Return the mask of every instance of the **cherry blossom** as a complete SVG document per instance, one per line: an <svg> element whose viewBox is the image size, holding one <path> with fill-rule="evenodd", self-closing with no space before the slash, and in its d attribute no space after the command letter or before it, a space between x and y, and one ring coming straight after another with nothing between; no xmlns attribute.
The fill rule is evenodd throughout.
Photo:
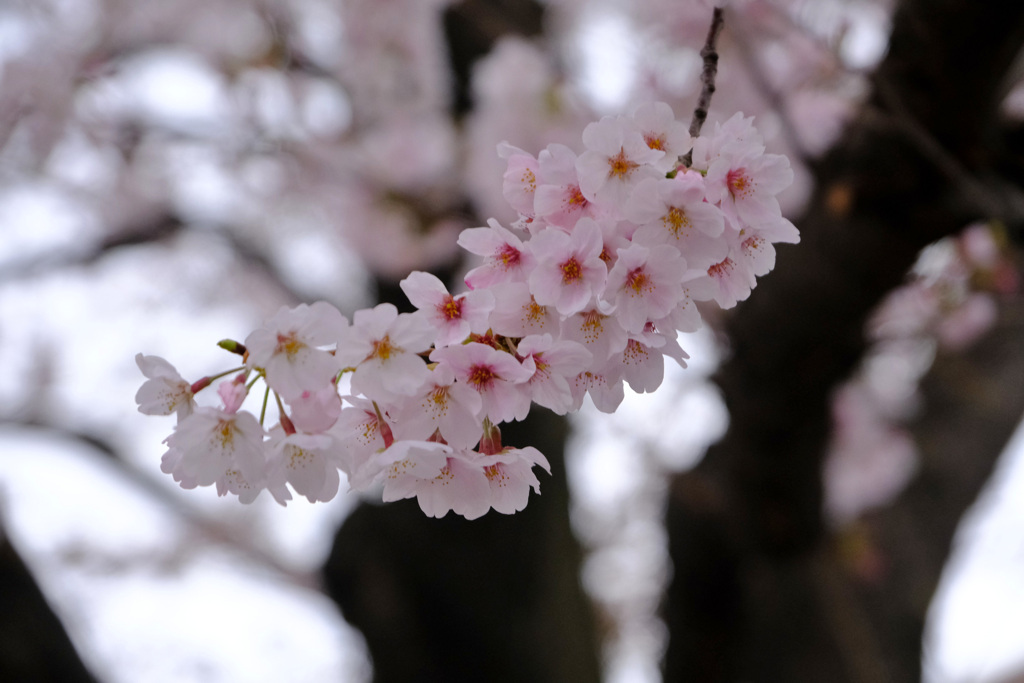
<svg viewBox="0 0 1024 683"><path fill-rule="evenodd" d="M428 378L429 372L424 361L418 354L430 348L436 332L427 319L422 316L404 313L400 314L394 305L385 303L374 308L356 311L352 326L344 330L338 342L336 360L343 366L356 366L351 382L352 390L369 396L398 395L413 395Z"/></svg>
<svg viewBox="0 0 1024 683"><path fill-rule="evenodd" d="M677 120L670 106L663 102L646 102L636 108L630 118L641 134L645 143L650 149L664 152L664 156L653 164L658 168L666 172L673 169L677 159L692 149L693 139L689 133L687 125Z"/></svg>
<svg viewBox="0 0 1024 683"><path fill-rule="evenodd" d="M601 257L603 242L601 229L593 219L581 218L569 235L558 229L546 229L533 237L529 242L530 248L537 260L537 265L529 279L530 290L538 304L553 305L561 315L571 315L586 308L604 286L608 271Z"/></svg>
<svg viewBox="0 0 1024 683"><path fill-rule="evenodd" d="M168 452L175 450L176 454L167 458L176 476L189 479L202 486L212 485L228 471L236 469L250 482L260 482L265 475L266 455L263 442L264 430L253 414L244 411L232 414L217 408L201 407L179 423L172 435L167 438Z"/></svg>
<svg viewBox="0 0 1024 683"><path fill-rule="evenodd" d="M383 500L387 502L415 496L421 509L426 515L439 518L452 511L469 519L474 519L486 513L491 508L490 489L483 468L473 463L471 453L464 451L454 451L446 446L434 443L399 442L391 450L395 452L387 455L393 459L386 471Z"/></svg>
<svg viewBox="0 0 1024 683"><path fill-rule="evenodd" d="M135 358L137 365L147 379L136 393L135 399L139 406L139 412L149 415L168 415L175 413L179 420L192 414L196 404L194 399L192 386L180 376L176 369L169 362L158 356L148 356L138 353Z"/></svg>
<svg viewBox="0 0 1024 683"><path fill-rule="evenodd" d="M136 361L146 378L136 397L140 412L179 416L160 467L184 487L211 486L251 503L265 488L283 506L295 493L313 502L328 501L338 494L344 474L351 492L380 491L384 502L414 497L425 514L440 517L452 512L472 520L492 509L507 515L521 510L539 486L533 467L551 468L535 448L501 445L501 424L526 417L534 403L562 415L580 407L588 394L599 411L614 412L624 399L626 385L638 393L655 391L663 381L666 356L685 368L687 357L676 334L698 330L702 322L696 302L716 302L722 309L737 305L775 265L775 243L799 241L798 231L782 216L776 196L793 178L785 158L767 154L751 119L736 115L694 141L666 104L640 105L630 117L607 117L585 128L583 154L552 142L538 156L504 143L498 153L506 160L503 197L521 217L511 230L492 218L485 227L463 229L456 240L463 249L482 260L463 278L470 291L455 295L436 275L416 270L399 282L416 312L402 313L390 302L354 312L351 323L326 302L282 308L241 343L225 340L220 346L242 356L245 364L189 385L164 359L138 354ZM255 383L264 380L266 402L276 404L277 426L265 430L266 406L258 419L241 407ZM195 408L194 395L219 379L220 408ZM982 320L980 305L964 306L966 319ZM693 168L676 166L693 144Z"/></svg>
<svg viewBox="0 0 1024 683"><path fill-rule="evenodd" d="M479 393L462 382L456 382L455 374L450 365L438 364L431 373L431 377L418 394L402 404L398 409L396 430L402 439L427 440L437 432L443 440L455 448L470 448L475 446L480 439L482 428L482 400Z"/></svg>
<svg viewBox="0 0 1024 683"><path fill-rule="evenodd" d="M624 209L625 216L639 226L632 239L651 244L663 243L671 245L684 254L688 267L704 270L727 257L728 244L720 238L724 230L724 214L718 207L705 201L705 182L697 172L679 173L674 179L650 179L639 184Z"/></svg>
<svg viewBox="0 0 1024 683"><path fill-rule="evenodd" d="M681 275L686 269L686 264L679 251L670 246L661 246L655 249L634 243L618 252L619 258L609 274L605 297L614 307L616 320L629 332L640 333L649 321L663 318L669 314L683 297Z"/></svg>
<svg viewBox="0 0 1024 683"><path fill-rule="evenodd" d="M557 414L564 414L568 412L573 402L569 381L590 365L593 359L592 354L580 344L566 340L555 341L550 334L527 336L521 340L518 346L518 353L523 359L523 366L528 369L532 369L533 374L524 386L533 402L550 409Z"/></svg>
<svg viewBox="0 0 1024 683"><path fill-rule="evenodd" d="M490 490L490 505L497 511L504 514L511 514L523 510L527 505L530 489L539 494L539 482L532 470L534 465L539 465L550 474L550 465L545 457L536 448L526 447L521 449L505 448L500 453L486 457L483 472Z"/></svg>
<svg viewBox="0 0 1024 683"><path fill-rule="evenodd" d="M310 502L329 501L337 494L340 482L338 465L334 454L337 450L331 437L321 434L316 435L300 433L285 434L283 430L272 433L268 446L270 453L267 478L272 481L276 480L282 484L287 481L297 493L306 497Z"/></svg>
<svg viewBox="0 0 1024 683"><path fill-rule="evenodd" d="M534 264L534 257L529 251L525 250L523 242L513 233L499 224L495 219L489 219L487 228L470 228L463 231L458 238L458 244L471 253L484 257L485 263L469 271L465 278L466 285L473 289L488 287L500 282L525 281Z"/></svg>
<svg viewBox="0 0 1024 683"><path fill-rule="evenodd" d="M629 121L620 117L604 117L600 121L589 124L583 132L583 143L587 149L576 161L581 191L588 200L617 207L624 204L633 188L645 178L655 178L664 174L653 165L665 156L665 151L650 148L639 130Z"/></svg>
<svg viewBox="0 0 1024 683"><path fill-rule="evenodd" d="M451 295L440 279L429 273L415 271L399 283L410 302L423 312L428 320L438 331L434 342L436 346L445 346L463 341L471 332L482 333L487 329L487 316L494 306L494 295L488 290L472 291L456 296Z"/></svg>
<svg viewBox="0 0 1024 683"><path fill-rule="evenodd" d="M582 216L595 217L598 213L597 207L582 193L576 168L577 155L571 148L560 144L552 144L538 154L539 176L539 183L534 196L534 214L549 223L567 230L571 229Z"/></svg>
<svg viewBox="0 0 1024 683"><path fill-rule="evenodd" d="M305 391L320 390L341 367L336 357L321 348L334 344L347 326L347 322L333 306L321 301L308 306L303 303L293 309L283 307L262 327L252 332L245 340L244 345L248 352L248 366L262 368L266 374L268 384L286 399L299 396Z"/></svg>
<svg viewBox="0 0 1024 683"><path fill-rule="evenodd" d="M529 380L533 373L530 369L526 368L510 353L499 351L485 344L472 342L462 346L437 348L430 355L430 360L448 365L459 380L479 394L481 401L481 416L486 416L494 423L506 422L514 419L523 420L529 409L529 399L516 389L515 385Z"/></svg>

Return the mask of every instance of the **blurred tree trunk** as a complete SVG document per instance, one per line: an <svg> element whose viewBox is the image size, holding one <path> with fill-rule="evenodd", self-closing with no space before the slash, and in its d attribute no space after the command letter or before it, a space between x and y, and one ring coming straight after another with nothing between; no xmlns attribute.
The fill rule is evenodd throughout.
<svg viewBox="0 0 1024 683"><path fill-rule="evenodd" d="M923 617L961 513L974 498L1024 406L1020 392L1021 339L993 341L1001 351L960 367L1001 392L1001 411L988 410L994 395L965 395L962 381L945 379L954 358L941 361L928 384L939 424L923 430L924 472L898 502L867 519L867 529L889 569L871 585L861 584L844 570L822 524L821 466L829 427L829 393L854 370L865 348L862 332L868 313L905 275L921 248L979 218L1010 217L996 170L1006 156L997 113L1009 71L1024 39L1024 4L973 3L966 0L905 0L896 8L889 52L873 77L873 95L836 146L815 165L817 188L801 227L803 243L780 250L778 267L727 322L732 355L717 375L731 415L730 430L694 471L681 475L673 483L666 518L674 573L663 610L671 637L664 666L665 681L913 681L919 679Z"/></svg>
<svg viewBox="0 0 1024 683"><path fill-rule="evenodd" d="M562 452L567 427L564 419L538 411L526 422L503 426L503 439L509 443L533 443L550 458L554 476L541 475L543 496L534 496L525 510L511 517L492 512L472 522L450 514L440 520L425 517L413 500L385 505L362 505L343 523L324 571L328 593L338 601L347 620L363 632L373 659L376 683L410 683L432 681L455 683L593 682L600 681L594 621L579 582L580 551L569 525L567 491Z"/></svg>
<svg viewBox="0 0 1024 683"><path fill-rule="evenodd" d="M543 496L533 496L526 510L511 517L492 512L472 522L451 514L439 520L425 517L414 500L384 505L363 504L347 518L338 533L324 572L326 591L338 602L346 619L362 631L372 657L375 683L410 683L440 681L447 683L595 683L600 680L597 634L591 605L580 584L581 549L570 528L564 450L568 427L564 418L536 409L525 422L500 426L505 445L534 445L550 459L553 477L540 473ZM460 118L471 108L470 77L474 62L488 52L503 33L536 34L541 30L542 10L533 0L466 0L449 8L444 20L453 72L453 115ZM394 283L378 282L378 298L406 307L405 297Z"/></svg>
<svg viewBox="0 0 1024 683"><path fill-rule="evenodd" d="M0 530L0 625L0 681L24 683L91 683L95 680L83 664L59 620L50 607L31 574L4 532Z"/></svg>

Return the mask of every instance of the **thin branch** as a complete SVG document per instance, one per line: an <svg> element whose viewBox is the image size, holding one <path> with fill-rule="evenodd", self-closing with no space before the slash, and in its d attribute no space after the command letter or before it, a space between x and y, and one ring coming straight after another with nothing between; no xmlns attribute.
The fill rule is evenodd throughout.
<svg viewBox="0 0 1024 683"><path fill-rule="evenodd" d="M890 122L902 130L908 140L951 184L959 194L973 209L986 216L1002 220L1014 231L1024 224L1024 193L1009 183L994 184L994 179L983 181L978 178L920 123L910 113L893 87L882 78L875 76L875 91L885 107L884 111L877 108L865 107L864 113L873 115L884 121Z"/></svg>
<svg viewBox="0 0 1024 683"><path fill-rule="evenodd" d="M694 139L698 136L707 117L712 97L716 89L715 84L718 62L717 41L724 24L724 15L722 7L715 7L705 43L700 53L703 60L703 68L701 76L702 89L690 124L689 133ZM692 162L692 150L680 158L680 163L685 167L689 167Z"/></svg>
<svg viewBox="0 0 1024 683"><path fill-rule="evenodd" d="M318 573L299 571L286 566L270 553L244 538L221 522L204 515L185 504L166 487L127 461L113 443L104 437L68 426L49 423L30 418L26 420L0 416L0 426L20 427L45 431L66 439L84 444L95 449L107 457L107 461L116 466L132 485L143 491L153 500L158 501L201 536L236 552L249 561L270 571L291 585L310 590L322 591Z"/></svg>

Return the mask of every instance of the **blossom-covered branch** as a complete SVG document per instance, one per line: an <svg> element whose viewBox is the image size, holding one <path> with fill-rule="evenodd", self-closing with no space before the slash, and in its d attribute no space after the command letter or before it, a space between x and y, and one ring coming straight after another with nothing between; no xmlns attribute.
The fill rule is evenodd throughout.
<svg viewBox="0 0 1024 683"><path fill-rule="evenodd" d="M463 231L458 243L482 261L464 277L468 291L453 295L435 275L414 271L400 286L418 311L401 314L391 303L356 312L351 322L326 302L282 309L241 343L226 341L221 346L243 355L244 367L218 384L220 407L196 407L195 396L216 378L189 383L165 360L140 354L136 361L148 379L137 396L141 412L179 416L161 467L185 488L212 485L249 503L265 489L282 505L292 497L289 488L313 501L331 500L339 490L342 472L353 490L381 488L384 501L415 497L426 514L441 517L449 511L474 519L492 509L509 514L524 508L531 490L540 491L533 467L550 468L537 449L502 444L500 424L525 418L534 402L561 415L579 408L588 394L599 410L612 413L623 399L625 383L638 392L654 391L661 384L666 356L685 366L686 355L676 336L700 328L699 300L732 308L774 267L776 242L798 242L799 234L781 212L775 195L791 183L793 174L785 157L768 154L751 120L739 114L694 140L664 102L639 106L630 116L606 117L583 130L583 153L552 143L537 156L503 143L498 152L507 160L503 193L520 218L507 228L496 221ZM277 424L271 427L241 406L258 379L265 383L264 400L272 392L279 407ZM676 162L684 153L693 156L690 169Z"/></svg>

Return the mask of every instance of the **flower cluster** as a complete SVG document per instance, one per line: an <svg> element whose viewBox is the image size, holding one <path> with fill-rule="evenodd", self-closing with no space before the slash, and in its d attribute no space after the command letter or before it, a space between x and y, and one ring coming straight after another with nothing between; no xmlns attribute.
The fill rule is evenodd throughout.
<svg viewBox="0 0 1024 683"><path fill-rule="evenodd" d="M451 510L470 519L494 509L505 514L521 510L539 484L532 467L550 468L544 456L534 448L502 445L499 424L525 418L534 402L561 415L579 408L587 394L599 410L612 413L623 399L625 383L638 392L654 391L663 380L665 355L685 366L687 356L676 340L679 332L695 331L702 324L696 301L712 301L727 309L748 296L758 277L774 267L774 242L797 242L799 233L781 214L775 195L793 181L787 158L767 153L751 119L737 115L694 140L666 103L642 105L629 117L606 117L583 130L583 153L553 143L536 156L503 143L498 152L507 161L503 194L521 217L509 228L496 222L462 231L457 243L482 261L464 277L468 290L456 295L430 273L414 272L400 284L416 312L400 313L391 303L356 312L351 322L326 302L283 309L241 343L226 341L221 345L244 356L243 366L189 385L165 360L140 354L136 359L147 380L136 397L142 413L179 415L161 467L185 488L212 485L249 503L265 488L283 505L294 491L316 502L336 496L343 471L352 490L382 487L385 502L415 496L426 515L442 516ZM261 377L277 403L279 422L270 429L240 405ZM196 407L193 394L229 374L218 386L222 407ZM685 167L679 160L692 151L692 163Z"/></svg>

